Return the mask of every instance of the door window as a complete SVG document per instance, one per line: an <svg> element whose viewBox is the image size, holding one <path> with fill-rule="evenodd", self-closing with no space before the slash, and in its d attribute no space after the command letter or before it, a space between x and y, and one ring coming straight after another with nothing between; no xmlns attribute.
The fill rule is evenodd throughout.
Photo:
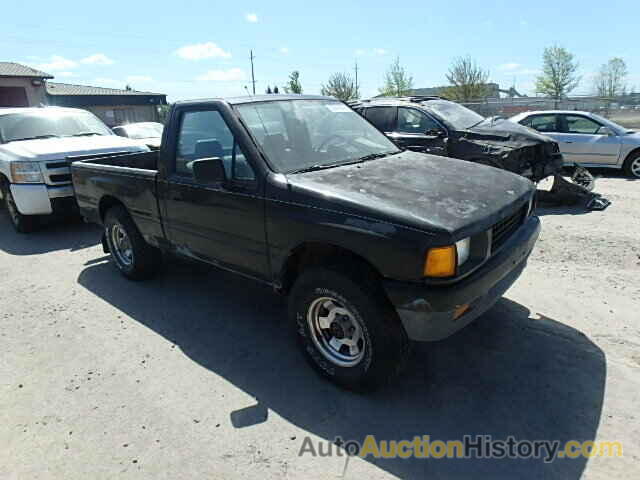
<svg viewBox="0 0 640 480"><path fill-rule="evenodd" d="M530 117L523 122L523 124L532 128L540 132L558 132L556 121L556 115L535 115L537 116Z"/></svg>
<svg viewBox="0 0 640 480"><path fill-rule="evenodd" d="M424 134L429 131L434 130L441 130L441 128L437 122L422 112L413 108L399 107L398 112L398 124L397 131L403 133Z"/></svg>
<svg viewBox="0 0 640 480"><path fill-rule="evenodd" d="M374 107L366 109L366 118L379 130L383 132L390 132L394 130L395 122L396 108L391 106L386 107Z"/></svg>
<svg viewBox="0 0 640 480"><path fill-rule="evenodd" d="M594 135L598 133L601 127L600 124L588 118L582 116L574 115L565 115L564 118L566 122L566 126L565 133Z"/></svg>
<svg viewBox="0 0 640 480"><path fill-rule="evenodd" d="M183 114L178 134L175 171L182 176L193 177L193 161L204 158L219 157L223 162L227 178L237 180L255 180L255 174L244 153L220 113L214 110L205 110L201 111L188 111Z"/></svg>

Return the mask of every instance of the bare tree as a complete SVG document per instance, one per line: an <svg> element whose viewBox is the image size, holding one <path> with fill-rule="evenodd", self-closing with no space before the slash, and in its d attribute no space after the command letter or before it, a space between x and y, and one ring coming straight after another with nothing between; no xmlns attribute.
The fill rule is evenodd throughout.
<svg viewBox="0 0 640 480"><path fill-rule="evenodd" d="M292 71L289 77L287 84L284 88L286 93L302 94L303 90L299 79L299 75L300 77L299 71Z"/></svg>
<svg viewBox="0 0 640 480"><path fill-rule="evenodd" d="M574 55L564 48L556 45L545 48L543 55L543 63L542 74L536 78L536 92L549 96L557 100L565 97L578 86L581 78L577 74L578 64L574 59Z"/></svg>
<svg viewBox="0 0 640 480"><path fill-rule="evenodd" d="M359 94L358 89L352 77L345 73L337 72L330 76L326 85L322 84L321 91L322 95L328 96L332 96L340 100L345 101L354 100L358 98Z"/></svg>
<svg viewBox="0 0 640 480"><path fill-rule="evenodd" d="M469 55L465 57L459 57L453 60L446 77L451 85L444 90L444 95L453 100L460 101L467 101L483 99L488 95L489 91L487 84L489 77L489 71L481 68Z"/></svg>
<svg viewBox="0 0 640 480"><path fill-rule="evenodd" d="M619 57L615 57L610 59L607 63L602 65L598 74L595 79L595 89L598 96L610 98L626 94L626 78L628 74L628 70L625 61Z"/></svg>
<svg viewBox="0 0 640 480"><path fill-rule="evenodd" d="M410 94L413 87L413 79L400 64L399 57L398 56L390 66L386 74L384 86L379 89L382 96L405 96Z"/></svg>

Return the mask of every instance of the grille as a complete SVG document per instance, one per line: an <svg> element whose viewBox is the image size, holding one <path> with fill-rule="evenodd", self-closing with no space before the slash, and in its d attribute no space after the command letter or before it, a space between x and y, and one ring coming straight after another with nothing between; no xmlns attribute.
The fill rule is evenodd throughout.
<svg viewBox="0 0 640 480"><path fill-rule="evenodd" d="M47 169L65 168L69 166L69 163L66 161L58 161L54 162L51 162L46 164Z"/></svg>
<svg viewBox="0 0 640 480"><path fill-rule="evenodd" d="M515 231L521 224L526 214L527 204L514 213L497 223L492 228L492 252L497 251Z"/></svg>
<svg viewBox="0 0 640 480"><path fill-rule="evenodd" d="M71 182L71 174L52 174L54 175L50 175L50 177L51 181L55 183L66 182Z"/></svg>
<svg viewBox="0 0 640 480"><path fill-rule="evenodd" d="M71 183L72 178L70 172L70 167L69 169L70 162L65 159L61 159L59 160L53 160L46 163L44 172L45 176L45 182L49 185L62 185Z"/></svg>

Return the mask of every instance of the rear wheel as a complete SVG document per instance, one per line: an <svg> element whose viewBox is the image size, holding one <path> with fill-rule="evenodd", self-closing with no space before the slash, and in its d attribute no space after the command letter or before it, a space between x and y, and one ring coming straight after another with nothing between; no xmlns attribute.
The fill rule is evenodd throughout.
<svg viewBox="0 0 640 480"><path fill-rule="evenodd" d="M640 151L630 154L626 159L624 164L623 169L628 176L636 178L640 178Z"/></svg>
<svg viewBox="0 0 640 480"><path fill-rule="evenodd" d="M362 288L362 282L356 282L351 276L324 268L314 268L302 273L292 289L289 299L289 314L295 328L299 345L308 362L321 374L342 387L360 391L372 390L386 384L400 372L409 354L409 343L400 321L392 307L374 289Z"/></svg>
<svg viewBox="0 0 640 480"><path fill-rule="evenodd" d="M137 227L124 207L116 205L107 211L104 223L106 241L113 260L119 271L127 278L137 280L148 278L155 274L161 262L161 254L159 250L145 242Z"/></svg>
<svg viewBox="0 0 640 480"><path fill-rule="evenodd" d="M6 183L1 186L4 200L11 222L16 231L20 233L32 233L37 227L37 218L33 216L24 215L19 212L9 187Z"/></svg>

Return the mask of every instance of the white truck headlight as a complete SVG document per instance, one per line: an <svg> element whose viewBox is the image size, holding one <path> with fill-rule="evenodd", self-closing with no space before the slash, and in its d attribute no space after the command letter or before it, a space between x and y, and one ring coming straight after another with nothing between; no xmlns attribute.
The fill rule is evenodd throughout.
<svg viewBox="0 0 640 480"><path fill-rule="evenodd" d="M455 243L456 248L457 252L457 265L460 266L464 264L469 258L470 252L470 244L471 240L469 236Z"/></svg>
<svg viewBox="0 0 640 480"><path fill-rule="evenodd" d="M10 167L12 180L13 183L44 183L43 175L40 168L40 164L36 162L12 162Z"/></svg>

